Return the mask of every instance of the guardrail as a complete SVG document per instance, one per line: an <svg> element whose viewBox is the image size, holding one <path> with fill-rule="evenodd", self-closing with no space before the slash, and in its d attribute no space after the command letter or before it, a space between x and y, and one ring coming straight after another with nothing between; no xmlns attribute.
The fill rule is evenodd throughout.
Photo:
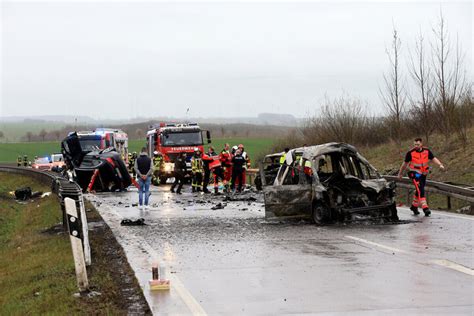
<svg viewBox="0 0 474 316"><path fill-rule="evenodd" d="M428 192L444 195L447 197L447 208L451 210L451 198L454 198L468 202L471 204L471 209L474 205L474 187L466 186L454 185L446 183L428 180L426 182L425 191ZM405 188L407 189L407 193L406 197L407 205L411 204L411 200L414 189L413 183L410 178L404 177L400 179L396 176L383 175L384 178L390 181L394 181L397 183L397 187Z"/></svg>

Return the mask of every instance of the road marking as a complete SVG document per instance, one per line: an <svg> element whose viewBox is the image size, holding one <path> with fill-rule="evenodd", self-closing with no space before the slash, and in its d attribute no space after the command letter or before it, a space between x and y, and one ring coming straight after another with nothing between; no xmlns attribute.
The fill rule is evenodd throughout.
<svg viewBox="0 0 474 316"><path fill-rule="evenodd" d="M409 252L400 249L384 245L370 241L360 238L352 236L347 235L346 238L350 239L363 243L378 247L384 249L394 252L404 253L408 253Z"/></svg>
<svg viewBox="0 0 474 316"><path fill-rule="evenodd" d="M178 294L181 299L189 309L192 315L206 316L207 314L200 304L198 302L186 288L177 276L169 274L168 280L170 280L171 288ZM159 256L157 252L153 249L149 243L141 237L139 237L131 232L127 232L127 235L133 239L134 239L138 246L140 246L149 254L151 258L149 260L150 265L155 261L163 262L162 260L158 260ZM115 209L107 206L107 208L113 215L119 219L119 220L123 218Z"/></svg>
<svg viewBox="0 0 474 316"><path fill-rule="evenodd" d="M443 259L440 259L436 260L431 261L435 264L452 269L469 275L474 276L474 270L470 268L464 266L448 260Z"/></svg>

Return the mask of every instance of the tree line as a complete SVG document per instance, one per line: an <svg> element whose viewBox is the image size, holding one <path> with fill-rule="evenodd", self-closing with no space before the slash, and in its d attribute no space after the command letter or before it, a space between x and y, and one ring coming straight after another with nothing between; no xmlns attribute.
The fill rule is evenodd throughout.
<svg viewBox="0 0 474 316"><path fill-rule="evenodd" d="M473 126L474 112L474 105L472 97L472 83L467 76L465 57L458 39L451 36L448 31L446 22L441 12L429 35L419 32L412 46L404 51L400 34L394 25L390 45L385 49L389 67L384 74L382 84L379 88L380 99L385 113L376 116L369 113L367 103L346 93L334 98L326 97L320 106L321 114L308 118L305 125L297 131L296 135L289 135L278 143L275 150L280 150L285 147L295 147L307 144L316 144L334 141L349 143L362 146L369 146L384 143L388 139L396 143L401 153L401 142L411 137L421 136L427 145L433 133L443 134L446 142L453 137L459 138L465 147L468 142L468 130Z"/></svg>

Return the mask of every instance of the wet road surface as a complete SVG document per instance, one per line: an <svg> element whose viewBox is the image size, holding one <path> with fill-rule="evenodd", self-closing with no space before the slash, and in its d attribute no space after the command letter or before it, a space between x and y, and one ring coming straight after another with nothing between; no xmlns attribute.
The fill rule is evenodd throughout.
<svg viewBox="0 0 474 316"><path fill-rule="evenodd" d="M150 199L152 206L147 212L131 205L138 200L136 191L121 193L105 193L87 196L95 205L122 245L142 287L154 314L206 314L210 315L263 314L342 314L350 315L407 314L461 314L472 315L474 311L474 288L473 217L435 211L429 219L423 216L414 217L407 208L399 208L400 218L411 222L397 225L374 225L366 223L354 223L320 227L303 221L295 222L266 221L260 196L257 201L223 201L223 196L217 197L186 193L180 196L167 192L169 186L154 189ZM172 285L170 292L150 292L147 282L151 277L151 263L159 261ZM125 218L134 219L143 217L147 226L121 226L120 221ZM210 210L219 203L225 205L223 209Z"/></svg>

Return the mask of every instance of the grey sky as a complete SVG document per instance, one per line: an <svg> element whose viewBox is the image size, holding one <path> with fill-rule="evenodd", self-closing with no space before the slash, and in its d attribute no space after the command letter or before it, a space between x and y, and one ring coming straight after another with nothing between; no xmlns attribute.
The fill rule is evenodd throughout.
<svg viewBox="0 0 474 316"><path fill-rule="evenodd" d="M49 2L3 2L1 19L2 23L1 96L0 116L57 114L86 115L104 119L143 116L183 116L189 106L193 117L254 116L261 112L292 113L300 117L316 112L325 95L338 96L342 91L368 101L374 113L381 113L378 91L383 71L388 67L384 48L390 42L393 21L397 27L403 43L404 57L420 29L429 37L441 7L452 36L458 34L470 71L472 62L472 2L428 2L408 3L366 2L238 3L94 2Z"/></svg>

